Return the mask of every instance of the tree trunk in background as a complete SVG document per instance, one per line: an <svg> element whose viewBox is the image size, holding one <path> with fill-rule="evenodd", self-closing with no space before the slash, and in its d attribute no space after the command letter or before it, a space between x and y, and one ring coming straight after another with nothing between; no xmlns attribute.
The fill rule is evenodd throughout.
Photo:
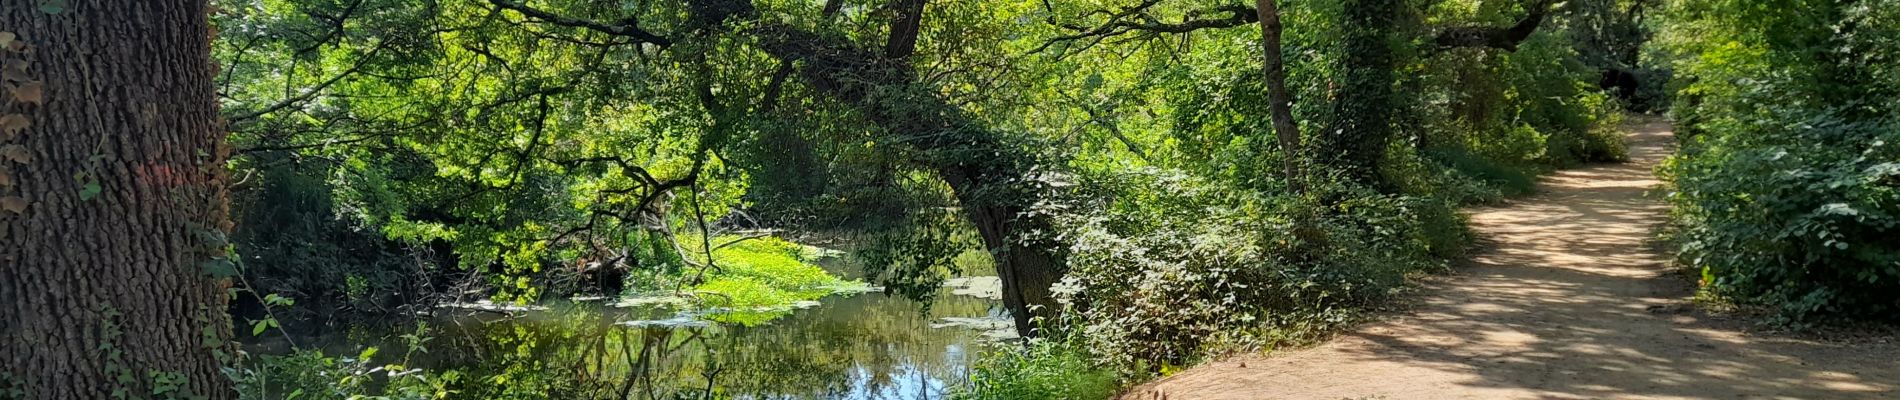
<svg viewBox="0 0 1900 400"><path fill-rule="evenodd" d="M1319 137L1320 142L1316 148L1322 155L1327 164L1357 181L1385 189L1378 168L1391 138L1394 115L1400 109L1394 90L1396 60L1393 33L1397 28L1400 14L1406 10L1405 2L1397 0L1343 0L1344 56L1338 69L1341 73L1336 97L1332 104L1332 128Z"/></svg>
<svg viewBox="0 0 1900 400"><path fill-rule="evenodd" d="M893 60L904 60L914 53L916 44L921 32L922 18L926 4L926 0L896 0L889 4L897 14L890 25L885 52L885 57Z"/></svg>
<svg viewBox="0 0 1900 400"><path fill-rule="evenodd" d="M1291 190L1302 194L1306 188L1299 168L1300 144L1300 132L1291 112L1291 95L1287 87L1282 46L1282 36L1283 28L1277 8L1277 0L1256 0L1259 23L1262 30L1263 62L1263 75L1268 87L1270 113L1273 127L1282 151L1283 174Z"/></svg>
<svg viewBox="0 0 1900 400"><path fill-rule="evenodd" d="M966 215L977 229L985 246L995 261L999 278L1002 284L1004 305L1010 311L1019 334L1025 337L1036 335L1034 319L1051 322L1059 310L1050 289L1066 271L1065 260L1058 250L1060 246L1046 238L1024 237L1029 233L1053 234L1054 228L1046 218L1029 214L1026 205L1034 202L1024 183L1029 173L1026 169L996 168L1022 164L1003 160L999 162L960 162L938 166L939 173L953 189ZM990 149L1000 148L997 143L991 142ZM981 149L985 147L966 147L966 149ZM997 197L1001 193L1014 193Z"/></svg>
<svg viewBox="0 0 1900 400"><path fill-rule="evenodd" d="M50 3L36 0L0 0L0 26L25 46L3 52L6 87L0 88L0 118L27 118L31 126L0 137L0 167L6 172L0 184L0 328L1 346L0 394L12 389L31 399L106 399L118 392L134 398L235 398L232 385L219 368L229 349L230 326L225 310L227 280L208 277L207 268L230 274L229 263L219 263L228 229L224 137L213 85L206 1L91 0Z"/></svg>
<svg viewBox="0 0 1900 400"><path fill-rule="evenodd" d="M1031 318L1055 316L1057 308L1049 289L1066 270L1060 244L1031 236L1056 232L1049 219L1028 213L1045 187L1033 174L1034 155L1026 148L1006 141L1005 134L990 129L963 110L937 96L933 91L919 86L913 70L907 62L885 58L880 53L855 47L837 38L820 35L794 27L768 23L756 29L759 45L769 54L784 61L800 62L799 76L817 92L851 106L890 138L883 141L913 152L918 165L936 171L954 191L965 214L978 229L985 245L994 257L1003 286L1004 302L1014 317L1019 334L1031 335Z"/></svg>

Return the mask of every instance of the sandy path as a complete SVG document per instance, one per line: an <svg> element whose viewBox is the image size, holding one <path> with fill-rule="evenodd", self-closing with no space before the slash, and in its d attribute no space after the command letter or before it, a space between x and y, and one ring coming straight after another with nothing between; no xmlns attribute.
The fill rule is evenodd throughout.
<svg viewBox="0 0 1900 400"><path fill-rule="evenodd" d="M1870 339L1852 344L1818 342L1743 332L1747 324L1710 317L1685 306L1692 289L1668 272L1665 254L1651 244L1652 230L1665 221L1666 205L1650 189L1658 183L1649 171L1667 154L1671 143L1669 126L1659 121L1640 124L1631 138L1632 162L1561 171L1545 179L1542 193L1506 206L1472 210L1472 224L1488 245L1453 276L1430 281L1415 307L1405 314L1358 328L1316 348L1282 352L1269 357L1246 355L1201 366L1131 390L1126 399L1610 399L1614 398L1675 399L1900 399L1900 345L1888 339Z"/></svg>

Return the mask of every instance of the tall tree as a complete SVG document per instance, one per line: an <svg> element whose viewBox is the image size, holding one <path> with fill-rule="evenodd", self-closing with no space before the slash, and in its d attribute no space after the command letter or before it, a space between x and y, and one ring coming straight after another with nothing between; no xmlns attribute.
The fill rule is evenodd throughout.
<svg viewBox="0 0 1900 400"><path fill-rule="evenodd" d="M228 229L224 137L212 81L214 70L208 54L211 35L204 0L164 1L109 0L62 2L7 0L0 3L0 61L5 64L0 115L6 122L0 156L0 282L0 336L5 360L0 379L25 398L78 399L133 397L228 399L236 395L219 366L228 349L229 321L224 311L225 295L231 264L225 261L223 234Z"/></svg>
<svg viewBox="0 0 1900 400"><path fill-rule="evenodd" d="M1322 158L1329 166L1360 182L1379 184L1378 162L1383 159L1392 133L1392 124L1400 107L1394 88L1398 63L1397 49L1393 46L1400 15L1405 12L1406 2L1395 0L1345 0L1342 4L1343 53L1336 70L1340 71L1337 99L1332 103L1333 126L1326 135L1321 135L1317 147L1327 152Z"/></svg>
<svg viewBox="0 0 1900 400"><path fill-rule="evenodd" d="M1256 9L1262 30L1263 62L1263 77L1269 90L1269 106L1273 128L1282 151L1282 173L1291 189L1302 193L1305 189L1300 170L1300 133L1291 111L1291 95L1286 83L1285 63L1282 48L1282 37L1283 29L1276 0L1256 0Z"/></svg>
<svg viewBox="0 0 1900 400"><path fill-rule="evenodd" d="M1512 52L1543 25L1557 1L1551 0L1522 0L1525 15L1508 26L1448 26L1420 27L1410 17L1420 12L1414 2L1395 0L1342 0L1338 16L1339 50L1333 69L1338 71L1329 107L1331 116L1326 128L1315 135L1311 148L1316 161L1359 182L1385 187L1377 169L1395 129L1395 120L1404 109L1404 97L1394 89L1399 81L1398 70L1409 57L1431 55L1457 48L1495 49ZM1170 8L1161 0L1152 0L1113 10L1091 10L1079 18L1092 23L1079 24L1051 22L1067 34L1054 37L1037 51L1053 48L1055 44L1081 43L1058 48L1063 53L1086 49L1106 39L1126 35L1151 38L1164 34L1187 34L1203 30L1241 27L1258 23L1263 32L1264 47L1277 46L1268 36L1278 37L1278 2L1255 0L1255 5L1229 4L1187 10L1182 17L1165 16ZM1296 125L1275 120L1275 130L1283 148L1291 138L1297 140ZM1270 109L1291 102L1274 99L1270 87ZM1432 31L1430 39L1411 36ZM1267 47L1268 57L1275 57L1279 52ZM1271 76L1272 64L1262 71Z"/></svg>

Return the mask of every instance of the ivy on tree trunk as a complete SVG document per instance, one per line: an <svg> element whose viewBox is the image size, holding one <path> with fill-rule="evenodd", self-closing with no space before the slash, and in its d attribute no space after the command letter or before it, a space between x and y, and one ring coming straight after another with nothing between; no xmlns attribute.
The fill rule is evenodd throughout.
<svg viewBox="0 0 1900 400"><path fill-rule="evenodd" d="M58 2L9 0L0 3L1 60L6 66L0 90L0 116L27 121L23 129L8 128L3 136L0 191L6 207L0 214L0 335L0 379L17 395L38 399L173 398L231 399L237 395L220 367L231 353L225 290L234 271L223 238L228 228L224 133L213 88L207 2L110 0Z"/></svg>

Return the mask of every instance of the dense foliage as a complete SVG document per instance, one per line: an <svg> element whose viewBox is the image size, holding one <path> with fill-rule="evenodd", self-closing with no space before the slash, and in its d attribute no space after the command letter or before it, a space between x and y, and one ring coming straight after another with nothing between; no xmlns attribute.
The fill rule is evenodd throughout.
<svg viewBox="0 0 1900 400"><path fill-rule="evenodd" d="M1258 77L1257 30L1200 30L1179 38L1196 44L1186 51L1165 40L1138 40L1068 57L1070 63L1097 57L1132 60L1119 68L1092 67L1079 91L1100 100L1079 111L1138 108L1149 98L1166 100L1148 111L1160 118L1132 118L1100 127L1112 140L1074 155L1073 198L1061 220L1072 267L1056 291L1069 313L1052 325L1070 327L1063 345L1037 350L1053 354L1079 352L1131 378L1182 366L1210 353L1296 343L1349 322L1401 289L1408 275L1440 268L1469 245L1457 207L1529 192L1535 175L1554 167L1625 158L1615 101L1594 86L1595 70L1583 63L1572 42L1569 19L1559 19L1506 50L1491 48L1440 48L1422 43L1435 25L1508 25L1536 8L1512 2L1445 2L1420 10L1427 19L1379 20L1381 34L1393 37L1391 76L1342 76L1355 62L1341 60L1362 40L1338 32L1359 29L1343 4L1293 2L1287 8L1290 77L1299 121L1316 130L1310 154L1287 154L1270 145L1265 84ZM1294 191L1275 167L1283 157L1312 157L1321 164L1354 163L1355 155L1335 155L1327 140L1378 141L1377 161L1371 178L1343 168L1318 168L1303 191ZM1365 79L1396 88L1376 110L1330 103L1370 101L1335 88ZM1328 131L1364 122L1368 112L1383 114L1388 135L1329 139ZM994 382L1020 382L999 375Z"/></svg>
<svg viewBox="0 0 1900 400"><path fill-rule="evenodd" d="M210 254L196 320L212 326L154 340L210 348L230 379L204 385L247 398L830 398L900 392L978 399L1105 399L1127 385L1228 352L1268 350L1318 339L1387 305L1414 277L1450 266L1473 244L1460 208L1532 193L1539 174L1588 163L1625 161L1623 113L1670 110L1681 149L1660 168L1673 207L1671 239L1710 295L1775 310L1788 325L1900 317L1900 16L1900 0L624 0L211 0L216 88L229 147L165 150L181 161L193 150L217 200L189 212L214 216L160 250ZM118 366L119 315L178 313L100 308L105 369L119 385L175 395L182 377L153 370L147 380ZM8 107L47 106L38 64L5 58L0 73ZM82 201L103 194L100 153L72 180ZM37 50L14 32L0 32L0 52L12 57ZM218 293L226 293L243 344L228 343ZM157 163L133 171L143 185L181 173ZM16 114L0 120L7 139L40 123ZM14 216L49 203L15 196L1 204ZM40 157L15 144L0 150L13 166ZM65 12L66 1L43 1L33 18ZM111 281L107 295L161 287ZM221 220L227 171L231 223ZM966 336L920 335L953 326ZM25 396L5 383L0 398Z"/></svg>
<svg viewBox="0 0 1900 400"><path fill-rule="evenodd" d="M812 265L813 250L776 237L846 241L866 280L895 295L930 300L950 277L996 270L1006 313L1043 337L1025 355L1006 350L978 364L973 397L1104 397L1119 383L1189 364L1212 352L1276 346L1342 326L1401 290L1409 275L1440 268L1469 245L1458 207L1530 192L1536 175L1555 167L1624 159L1617 111L1632 95L1603 92L1606 69L1642 70L1622 52L1643 39L1629 1L1283 1L1286 74L1297 141L1275 141L1253 8L1200 1L912 2L677 0L609 4L577 1L266 1L224 3L219 54L239 176L236 244L249 293L296 298L300 304L273 316L256 301L238 303L248 318L285 318L345 327L371 317L395 321L444 303L544 304L580 294L759 313L710 319L750 327L823 295L866 288ZM472 382L528 378L503 369L412 377L417 393L499 391ZM248 377L304 374L302 368L358 374L368 364L294 355L273 359ZM638 332L562 328L560 336L627 346ZM576 363L634 363L582 351ZM559 392L565 383L532 381L517 389ZM542 366L549 358L524 356L509 361Z"/></svg>
<svg viewBox="0 0 1900 400"><path fill-rule="evenodd" d="M1672 180L1682 260L1701 271L1707 288L1744 303L1772 307L1791 322L1803 324L1839 317L1893 318L1900 305L1900 223L1900 73L1900 2L1885 0L1839 1L1748 1L1680 0L1670 2L1660 50L1677 68L1675 115L1683 150L1662 171Z"/></svg>

